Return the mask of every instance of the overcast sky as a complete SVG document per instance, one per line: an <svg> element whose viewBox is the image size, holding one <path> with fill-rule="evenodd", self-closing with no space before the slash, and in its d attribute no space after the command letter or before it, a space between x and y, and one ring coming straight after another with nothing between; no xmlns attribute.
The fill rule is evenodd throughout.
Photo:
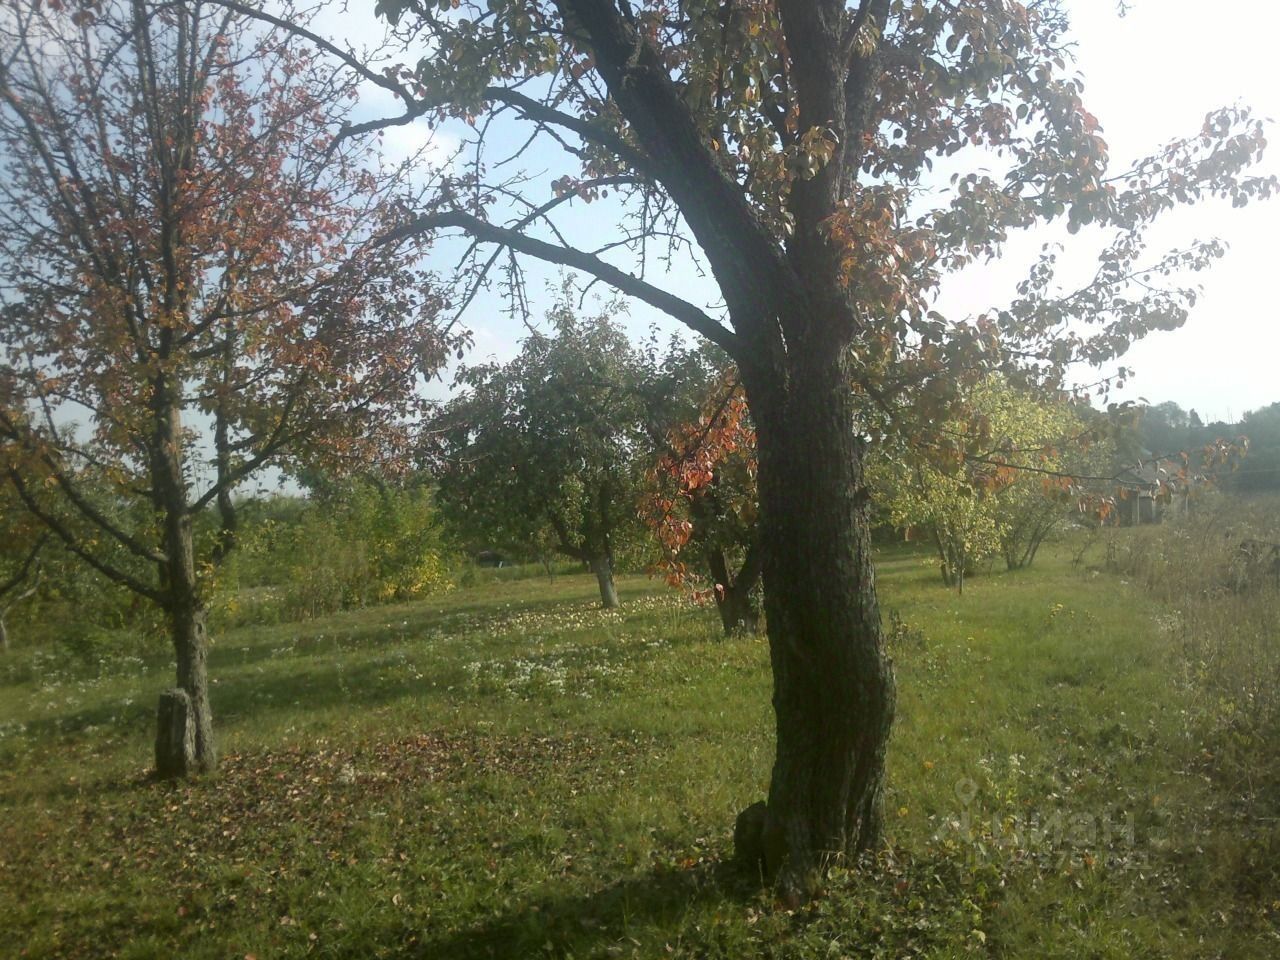
<svg viewBox="0 0 1280 960"><path fill-rule="evenodd" d="M1280 70L1276 67L1275 38L1280 31L1280 8L1258 0L1220 0L1212 6L1190 0L1135 0L1127 17L1119 18L1114 0L1076 0L1072 4L1079 70L1086 80L1085 105L1101 120L1116 169L1175 137L1196 132L1205 114L1216 107L1244 102L1262 117L1280 118ZM1280 237L1280 202L1273 201L1241 211L1219 203L1175 212L1151 236L1152 251L1184 245L1193 238L1220 237L1230 244L1226 259L1195 279L1205 290L1188 324L1178 332L1153 334L1123 360L1138 373L1120 397L1175 401L1198 411L1205 420L1237 418L1245 411L1280 400L1280 340L1275 247ZM947 281L938 299L945 314L959 318L1005 303L1045 240L1065 240L1063 278L1092 275L1096 248L1087 236L1069 238L1061 229L1023 235L1010 244L999 262L979 265ZM465 318L477 337L474 359L512 357L524 332L520 322L502 317L499 297L482 298ZM372 4L356 1L346 15L328 19L325 31L350 40L373 33ZM716 296L713 286L700 283L686 265L666 282L679 293L702 304ZM589 235L612 219L588 208L570 212L568 226L583 232L576 241L587 247L604 240ZM429 133L422 128L398 128L389 134L388 151L398 154L420 143ZM672 329L675 324L637 304L630 325L637 334L653 321ZM1280 141L1267 157L1264 170L1280 173ZM534 272L535 312L543 310L548 301ZM365 110L395 108L389 99L375 93ZM452 142L447 130L437 135L442 151ZM564 170L552 168L542 179L548 181ZM537 154L529 160L536 174ZM1097 376L1082 370L1082 380Z"/></svg>

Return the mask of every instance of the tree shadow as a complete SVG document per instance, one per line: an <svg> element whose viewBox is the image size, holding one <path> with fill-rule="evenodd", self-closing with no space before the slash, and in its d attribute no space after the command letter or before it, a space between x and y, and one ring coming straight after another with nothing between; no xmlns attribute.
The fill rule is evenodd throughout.
<svg viewBox="0 0 1280 960"><path fill-rule="evenodd" d="M540 956L610 956L610 947L622 947L630 955L647 928L677 929L683 916L693 907L715 903L741 906L760 896L762 886L736 861L711 861L685 869L657 869L612 883L593 892L555 896L522 904L456 931L437 934L428 931L424 939L405 950L402 957L471 960Z"/></svg>
<svg viewBox="0 0 1280 960"><path fill-rule="evenodd" d="M168 786L174 782L160 779L153 770L125 774L113 772L85 778L42 783L37 787L26 781L0 785L0 807L35 800L48 804L60 802L76 802L82 814L86 812L91 816L107 798L136 795L145 790Z"/></svg>
<svg viewBox="0 0 1280 960"><path fill-rule="evenodd" d="M313 654L331 655L420 645L436 638L453 638L475 633L479 638L511 618L600 606L593 597L555 595L543 598L517 598L506 608L495 606L495 598L479 596L464 603L451 600L447 606L433 607L430 600L404 605L373 606L336 612L330 615L271 624L247 624L217 629L211 632L210 675L217 676L219 670L240 668L292 656L304 661ZM641 599L649 594L643 590L620 591L624 603ZM172 655L160 655L159 662L172 664Z"/></svg>

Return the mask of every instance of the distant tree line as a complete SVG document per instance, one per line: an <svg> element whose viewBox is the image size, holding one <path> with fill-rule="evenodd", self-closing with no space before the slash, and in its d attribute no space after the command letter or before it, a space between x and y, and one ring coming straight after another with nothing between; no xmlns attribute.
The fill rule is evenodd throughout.
<svg viewBox="0 0 1280 960"><path fill-rule="evenodd" d="M1237 469L1222 476L1218 482L1225 491L1242 494L1253 494L1280 490L1280 401L1246 413L1237 422L1217 421L1205 423L1195 409L1185 410L1176 402L1168 401L1144 408L1132 429L1128 453L1132 458L1161 457L1199 449L1221 438L1247 437L1249 452Z"/></svg>

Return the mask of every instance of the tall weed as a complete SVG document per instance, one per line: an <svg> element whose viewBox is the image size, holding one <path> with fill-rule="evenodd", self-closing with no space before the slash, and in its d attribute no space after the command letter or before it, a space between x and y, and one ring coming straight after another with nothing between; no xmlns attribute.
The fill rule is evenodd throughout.
<svg viewBox="0 0 1280 960"><path fill-rule="evenodd" d="M1208 731L1215 750L1233 756L1242 767L1255 767L1260 746L1273 743L1280 728L1280 498L1239 499L1216 495L1195 502L1188 513L1159 525L1109 532L1108 566L1145 588L1164 608L1155 621L1176 654L1182 680L1193 692L1198 712L1195 727Z"/></svg>

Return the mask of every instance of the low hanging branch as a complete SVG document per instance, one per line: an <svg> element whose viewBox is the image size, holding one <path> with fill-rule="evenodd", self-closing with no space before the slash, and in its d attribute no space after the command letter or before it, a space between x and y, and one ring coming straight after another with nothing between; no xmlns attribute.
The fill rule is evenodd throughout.
<svg viewBox="0 0 1280 960"><path fill-rule="evenodd" d="M430 236L441 230L458 227L479 241L496 243L533 256L545 262L574 268L604 281L619 291L642 301L679 320L723 349L731 356L740 352L741 345L738 337L696 306L672 294L583 251L547 242L515 230L497 226L460 211L444 211L423 215L394 230L385 237L383 242L392 243L411 237Z"/></svg>

